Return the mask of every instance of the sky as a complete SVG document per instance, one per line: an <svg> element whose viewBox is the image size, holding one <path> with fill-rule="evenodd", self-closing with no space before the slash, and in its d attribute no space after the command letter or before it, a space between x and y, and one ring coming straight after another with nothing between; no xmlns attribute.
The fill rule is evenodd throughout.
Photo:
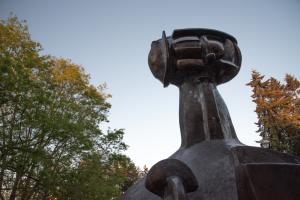
<svg viewBox="0 0 300 200"><path fill-rule="evenodd" d="M125 152L140 168L146 165L150 167L159 161L166 158L176 151L180 145L180 134L178 118L179 95L177 87L171 85L164 89L162 84L152 76L147 63L151 42L160 38L163 30L170 36L174 29L185 28L209 28L224 31L234 36L237 40L243 56L241 69L239 73L233 80L217 87L227 105L239 139L242 143L253 146L258 146L256 141L260 139L257 132L256 122L255 105L251 100L251 88L245 85L251 79L251 71L255 69L268 77L272 76L278 79L282 80L287 72L300 80L300 68L299 64L300 50L300 0L253 0L249 1L237 0L184 0L167 0L163 1L155 0L109 0L46 0L0 0L0 19L6 19L12 12L21 20L27 20L32 39L41 43L43 47L43 54L50 54L57 57L67 58L84 67L85 71L90 74L92 84L97 85L106 83L109 89L105 90L113 96L109 101L112 105L110 112L108 125L102 124L102 128L125 128L124 141L129 145L129 149Z"/></svg>

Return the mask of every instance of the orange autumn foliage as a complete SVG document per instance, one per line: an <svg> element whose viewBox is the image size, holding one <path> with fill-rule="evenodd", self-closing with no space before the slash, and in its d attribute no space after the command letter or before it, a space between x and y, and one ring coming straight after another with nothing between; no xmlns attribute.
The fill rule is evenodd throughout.
<svg viewBox="0 0 300 200"><path fill-rule="evenodd" d="M253 71L251 80L247 85L251 87L253 93L251 97L256 105L255 111L258 117L258 122L256 123L258 127L258 131L263 139L270 141L270 148L276 150L297 155L300 155L300 86L300 82L294 77L288 74L286 75L283 83L272 77L264 81L264 76L257 71Z"/></svg>

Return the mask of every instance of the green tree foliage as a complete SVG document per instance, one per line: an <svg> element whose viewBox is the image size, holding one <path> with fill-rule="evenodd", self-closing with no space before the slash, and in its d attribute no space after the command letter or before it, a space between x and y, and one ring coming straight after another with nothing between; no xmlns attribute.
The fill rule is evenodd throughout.
<svg viewBox="0 0 300 200"><path fill-rule="evenodd" d="M41 45L31 40L26 24L18 21L17 17L12 17L7 20L0 21L0 199L19 200L42 199L102 199L116 199L127 187L138 179L140 173L129 158L121 154L128 146L122 141L124 133L122 129L115 130L101 131L100 124L108 122L107 115L111 105L106 100L111 96L104 93L105 85L95 87L89 83L89 76L84 72L83 68L67 60L40 55Z"/></svg>
<svg viewBox="0 0 300 200"><path fill-rule="evenodd" d="M279 151L294 154L300 156L300 86L300 82L292 76L287 74L285 77L285 83L281 83L281 82L272 77L264 81L264 76L257 71L253 71L251 81L247 84L252 88L253 96L252 94L253 101L256 105L256 111L258 118L258 131L264 140L268 140L270 143L270 148Z"/></svg>

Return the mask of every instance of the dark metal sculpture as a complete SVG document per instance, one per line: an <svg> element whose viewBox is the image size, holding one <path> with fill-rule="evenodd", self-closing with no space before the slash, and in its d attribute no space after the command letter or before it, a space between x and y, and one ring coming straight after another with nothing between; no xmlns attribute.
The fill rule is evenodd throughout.
<svg viewBox="0 0 300 200"><path fill-rule="evenodd" d="M196 178L192 172L190 168L180 161L175 159L167 159L159 162L153 166L149 172L145 183L145 187L150 191L165 199L183 200L186 199L186 193L193 192L198 188L198 184Z"/></svg>
<svg viewBox="0 0 300 200"><path fill-rule="evenodd" d="M218 85L231 80L239 72L241 64L241 54L235 38L223 32L207 29L180 29L173 32L172 36L166 37L164 31L161 39L152 42L149 58L149 65L153 75L161 81L165 87L171 84L178 86L180 93L179 113L182 144L180 148L168 159L159 162L151 168L147 176L127 191L121 199L132 200L177 200L228 199L232 200L237 199L243 200L260 199L300 199L300 158L270 150L242 145L238 140L226 106L216 87Z"/></svg>

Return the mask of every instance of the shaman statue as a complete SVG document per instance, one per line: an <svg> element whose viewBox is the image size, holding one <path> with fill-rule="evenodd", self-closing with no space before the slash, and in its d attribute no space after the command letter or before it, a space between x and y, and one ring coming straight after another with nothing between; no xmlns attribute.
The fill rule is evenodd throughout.
<svg viewBox="0 0 300 200"><path fill-rule="evenodd" d="M216 87L218 85L229 81L237 75L240 69L242 57L235 38L228 34L219 31L207 29L180 29L174 31L171 37L167 37L164 31L161 39L152 42L149 58L150 69L154 76L162 82L165 87L171 84L176 85L180 90L179 111L179 116L181 135L181 146L175 153L168 158L159 162L152 167L147 176L129 189L120 199L124 200L219 200L223 199L234 200L262 200L267 199L278 200L286 199L291 200L300 198L300 158L293 156L262 148L246 146L238 140L226 106Z"/></svg>

